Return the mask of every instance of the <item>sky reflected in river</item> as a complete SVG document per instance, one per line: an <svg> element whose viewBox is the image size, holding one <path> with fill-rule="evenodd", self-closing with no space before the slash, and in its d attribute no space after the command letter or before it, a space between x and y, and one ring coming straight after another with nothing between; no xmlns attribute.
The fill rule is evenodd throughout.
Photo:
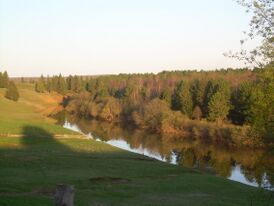
<svg viewBox="0 0 274 206"><path fill-rule="evenodd" d="M179 138L169 137L152 134L139 130L121 128L120 126L100 121L79 119L73 116L66 116L58 119L58 123L63 125L66 128L82 133L92 139L105 142L116 147L132 152L144 155L155 159L173 164L182 165L186 167L194 168L214 174L219 175L238 182L256 187L260 186L269 189L273 188L274 176L274 157L273 152L262 150L257 150L245 148L239 149L231 148L193 141L182 140Z"/></svg>

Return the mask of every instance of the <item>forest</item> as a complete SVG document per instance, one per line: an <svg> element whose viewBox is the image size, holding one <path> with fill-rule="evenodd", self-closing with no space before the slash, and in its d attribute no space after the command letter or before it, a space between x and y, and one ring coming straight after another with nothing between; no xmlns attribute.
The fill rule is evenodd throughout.
<svg viewBox="0 0 274 206"><path fill-rule="evenodd" d="M178 71L164 71L159 73L106 75L92 76L74 76L62 77L62 75L50 77L42 77L36 81L35 91L42 93L55 91L65 96L63 104L67 111L83 118L92 118L147 130L154 133L168 134L173 138L181 138L200 139L217 143L225 143L230 145L259 147L267 145L273 145L274 138L274 97L273 22L273 1L253 1L237 0L236 2L250 12L252 17L249 26L249 30L244 32L246 39L240 40L241 51L224 53L225 56L244 61L252 69L225 69L205 71L186 70ZM245 49L245 43L255 38L261 38L261 44L250 51Z"/></svg>
<svg viewBox="0 0 274 206"><path fill-rule="evenodd" d="M146 130L155 133L167 134L172 138L202 139L204 141L209 141L237 146L245 146L260 147L273 144L274 81L274 68L270 65L262 69L226 69L211 71L164 71L157 74L128 74L93 76L74 76L62 77L62 75L50 77L40 77L36 82L35 88L37 92L57 92L65 96L63 104L67 111L82 118L92 118Z"/></svg>
<svg viewBox="0 0 274 206"><path fill-rule="evenodd" d="M0 1L0 43L0 206L41 206L45 205L68 206L105 205L122 206L135 205L180 206L185 205L202 206L239 205L274 206L274 0L190 1L80 1L4 1Z"/></svg>

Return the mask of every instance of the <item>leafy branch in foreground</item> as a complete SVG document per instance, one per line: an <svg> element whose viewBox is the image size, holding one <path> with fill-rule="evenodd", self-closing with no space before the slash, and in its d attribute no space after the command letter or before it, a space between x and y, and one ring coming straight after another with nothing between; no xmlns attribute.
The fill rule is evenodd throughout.
<svg viewBox="0 0 274 206"><path fill-rule="evenodd" d="M244 32L247 37L245 40L240 40L241 46L241 50L238 52L234 52L230 51L224 54L225 56L237 59L243 61L247 64L249 64L260 68L266 65L274 65L274 0L236 0L238 4L246 8L246 13L252 13L252 18L249 24L250 28L248 32ZM256 38L262 39L261 44L255 48L249 51L244 48L244 44L249 40L255 39Z"/></svg>

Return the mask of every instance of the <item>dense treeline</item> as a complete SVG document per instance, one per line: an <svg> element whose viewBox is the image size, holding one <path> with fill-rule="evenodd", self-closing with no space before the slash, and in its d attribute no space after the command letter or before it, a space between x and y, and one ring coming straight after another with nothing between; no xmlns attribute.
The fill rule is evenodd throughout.
<svg viewBox="0 0 274 206"><path fill-rule="evenodd" d="M7 71L2 72L4 73L0 72L0 88L5 88L7 89L6 92L5 96L6 98L14 101L18 101L19 97L19 93L17 88L15 84L13 83L15 82L10 81L9 78Z"/></svg>
<svg viewBox="0 0 274 206"><path fill-rule="evenodd" d="M120 122L130 124L140 128L148 129L155 132L164 133L170 133L183 135L189 131L196 132L196 136L204 136L209 133L221 136L223 138L232 138L236 131L238 136L243 135L242 129L249 132L248 135L254 138L251 143L258 144L273 137L274 70L272 66L264 69L257 69L253 70L241 69L234 70L230 69L218 71L184 71L162 72L158 74L125 74L101 76L94 78L71 76L65 78L60 75L45 79L42 76L36 85L37 92L52 91L56 91L62 94L69 94L67 100L67 110L80 116L88 118L95 118L113 122ZM231 123L242 126L241 132L236 126L232 131ZM208 130L209 126L212 131Z"/></svg>
<svg viewBox="0 0 274 206"><path fill-rule="evenodd" d="M43 93L47 91L50 92L54 91L59 93L63 95L67 93L68 89L68 87L65 78L61 76L61 74L58 76L48 77L45 79L42 75L38 81L36 82L35 86L35 90L40 93Z"/></svg>

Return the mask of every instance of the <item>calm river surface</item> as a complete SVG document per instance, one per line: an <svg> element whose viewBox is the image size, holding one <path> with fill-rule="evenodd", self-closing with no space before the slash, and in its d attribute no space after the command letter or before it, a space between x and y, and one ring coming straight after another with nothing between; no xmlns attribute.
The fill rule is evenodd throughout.
<svg viewBox="0 0 274 206"><path fill-rule="evenodd" d="M244 149L237 149L239 150L193 141L183 141L178 139L170 138L152 134L149 134L141 130L125 129L110 123L93 120L76 119L78 118L66 115L62 115L56 119L58 119L58 123L69 129L82 133L90 138L133 152L157 159L172 164L182 165L186 167L194 168L225 177L232 180L256 187L258 186L273 190L274 182L274 154L264 150Z"/></svg>

